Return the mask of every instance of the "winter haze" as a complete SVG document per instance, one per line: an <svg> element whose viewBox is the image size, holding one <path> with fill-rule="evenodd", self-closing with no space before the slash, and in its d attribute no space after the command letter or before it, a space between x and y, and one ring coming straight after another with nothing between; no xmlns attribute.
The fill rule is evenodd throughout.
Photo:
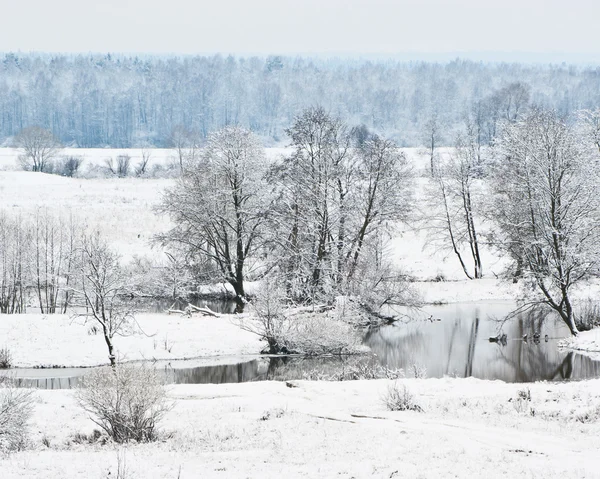
<svg viewBox="0 0 600 479"><path fill-rule="evenodd" d="M476 59L509 60L536 60L536 55L544 61L598 61L596 20L600 15L600 5L593 0L576 0L566 3L562 0L509 0L498 2L474 0L324 0L264 0L246 1L242 0L208 1L107 0L102 2L24 0L17 2L3 2L3 17L23 20L4 22L0 35L0 48L5 51L166 53L187 54L207 53L242 54L301 54L405 56L409 59L438 59L454 55L475 55Z"/></svg>

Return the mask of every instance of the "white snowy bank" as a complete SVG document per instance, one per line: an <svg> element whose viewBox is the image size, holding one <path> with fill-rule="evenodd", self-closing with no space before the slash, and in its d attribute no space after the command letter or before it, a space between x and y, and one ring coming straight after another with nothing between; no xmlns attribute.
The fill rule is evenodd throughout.
<svg viewBox="0 0 600 479"><path fill-rule="evenodd" d="M178 359L221 356L234 356L259 353L263 346L256 335L242 330L226 318L191 317L161 314L137 314L136 319L142 329L135 334L123 337L115 336L114 341L117 357L121 361L164 359ZM24 314L20 315L0 315L0 347L6 347L12 352L14 367L90 366L108 364L108 351L101 332L90 334L90 329L95 323L72 319L67 315Z"/></svg>
<svg viewBox="0 0 600 479"><path fill-rule="evenodd" d="M596 328L589 331L580 332L578 336L563 340L560 344L561 347L574 350L581 354L585 355L591 358L591 359L600 361L600 329Z"/></svg>
<svg viewBox="0 0 600 479"><path fill-rule="evenodd" d="M31 449L0 459L1 478L96 478L117 477L118 462L129 478L308 478L491 477L585 478L600 477L598 454L600 447L600 380L571 383L539 383L523 385L467 379L401 380L425 412L389 412L381 401L392 381L310 382L269 382L217 385L183 385L171 387L169 394L176 404L161 427L170 436L157 443L123 446L77 443L75 434L91 434L96 426L75 403L71 391L37 391L38 403L34 411Z"/></svg>

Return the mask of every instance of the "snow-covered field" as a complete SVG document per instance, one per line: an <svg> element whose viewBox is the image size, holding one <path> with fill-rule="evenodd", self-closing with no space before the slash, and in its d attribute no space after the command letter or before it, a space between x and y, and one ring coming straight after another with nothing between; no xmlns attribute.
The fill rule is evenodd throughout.
<svg viewBox="0 0 600 479"><path fill-rule="evenodd" d="M90 435L96 426L74 402L71 391L37 391L37 402L32 425L32 449L0 459L1 478L99 478L116 477L119 463L127 478L334 478L420 478L460 477L599 478L600 426L600 380L575 383L517 385L471 379L446 379L401 380L425 412L389 412L382 401L392 381L312 382L294 381L291 388L284 382L269 382L217 385L172 386L168 395L176 403L163 424L165 439L156 443L124 446L77 443L73 440L78 433ZM528 389L532 400L519 399L519 390L525 397Z"/></svg>
<svg viewBox="0 0 600 479"><path fill-rule="evenodd" d="M140 329L135 334L122 337L116 336L114 340L117 358L122 361L165 359L207 358L228 357L259 353L263 346L256 335L242 330L228 319L207 317L155 314L140 314L135 317ZM12 353L15 367L90 366L108 364L108 352L102 333L88 334L94 323L71 318L66 315L25 314L21 315L0 315L0 347L8 347Z"/></svg>
<svg viewBox="0 0 600 479"><path fill-rule="evenodd" d="M111 242L127 261L135 255L160 257L160 251L150 245L152 236L169 228L169 218L156 216L152 208L161 200L161 192L175 183L173 179L141 178L67 178L55 175L20 171L18 164L18 151L10 148L0 148L0 207L26 216L43 207L56 211L70 212L77 218L92 227L100 227L109 234ZM425 234L401 225L390 245L389 255L404 270L418 279L427 281L439 276L449 280L463 280L465 277L455 257L446 253L435 252L432 248L425 248ZM105 158L114 158L120 154L130 154L134 166L139 160L142 150L96 149L65 149L63 154L85 157L83 168L102 165ZM501 272L503 264L493 253L483 250L485 273L492 278ZM418 174L426 172L428 165L428 158L417 149L404 149ZM152 153L152 164L166 164L173 161L173 150L155 149ZM267 148L268 159L274 159L290 151L283 148ZM417 180L417 201L422 193L424 179ZM478 299L464 296L466 300ZM480 299L487 299L487 293Z"/></svg>
<svg viewBox="0 0 600 479"><path fill-rule="evenodd" d="M74 402L71 391L38 391L32 426L32 449L0 459L0 478L96 478L117 477L118 461L126 471L123 479L147 478L360 477L600 477L600 380L558 384L541 383L521 385L473 379L403 380L425 412L388 412L382 401L390 382L385 380L336 383L294 381L294 388L278 382L213 385L179 385L168 388L175 406L164 422L165 440L153 444L118 446L74 443L75 433L91 434L95 425ZM127 260L136 255L160 255L149 243L152 236L168 227L168 219L155 216L152 210L164 188L174 184L172 179L67 178L18 170L15 150L0 148L0 207L27 216L41 206L72 213L90 226L100 226ZM258 353L263 346L258 339L224 318L189 318L175 315L141 314L136 318L143 333L115 339L117 354L121 361L197 358L213 363L229 362L243 355ZM393 239L390 252L396 263L417 280L413 285L425 302L495 301L513 299L518 287L496 279L504 264L489 251L484 251L485 280L466 281L455 257L426 249L424 233L404 228ZM60 315L0 315L0 346L10 348L15 366L89 366L107 363L107 351L101 334L89 334L91 325ZM64 151L84 157L87 165L101 165L106 158L128 153L136 164L140 150L97 150ZM566 342L568 347L588 350L600 358L600 331L591 331ZM406 150L418 170L427 168L426 158L416 150ZM153 160L159 165L172 161L170 150L153 150ZM519 399L519 391L529 388L532 401ZM284 153L285 149L269 149L271 159ZM584 288L579 294L589 295L591 288ZM437 277L447 281L432 282Z"/></svg>

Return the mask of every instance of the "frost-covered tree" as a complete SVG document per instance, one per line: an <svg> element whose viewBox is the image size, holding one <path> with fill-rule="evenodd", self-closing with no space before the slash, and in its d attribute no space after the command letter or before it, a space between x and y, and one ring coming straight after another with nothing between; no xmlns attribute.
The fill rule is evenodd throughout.
<svg viewBox="0 0 600 479"><path fill-rule="evenodd" d="M50 161L58 154L62 147L58 139L49 131L43 128L36 126L23 129L18 133L14 139L15 146L23 152L19 157L22 167L25 169L37 172L42 172L47 171L50 166Z"/></svg>
<svg viewBox="0 0 600 479"><path fill-rule="evenodd" d="M545 304L558 313L574 335L578 333L573 305L572 290L573 286L597 273L600 260L600 198L598 194L600 183L597 168L591 160L592 145L578 134L578 129L553 111L533 110L520 120L503 128L496 145L496 162L493 185L496 198L494 205L494 216L499 228L496 242L517 262L521 262L524 276L533 287L527 302L535 304Z"/></svg>
<svg viewBox="0 0 600 479"><path fill-rule="evenodd" d="M298 116L288 131L294 152L273 168L272 177L279 193L273 219L273 229L277 232L274 250L278 251L280 271L284 273L288 296L298 301L309 302L331 299L333 295L346 293L365 255L366 246L391 225L405 218L410 209L411 173L406 159L393 142L373 135L354 144L355 136L340 119L327 113L322 107L308 109Z"/></svg>
<svg viewBox="0 0 600 479"><path fill-rule="evenodd" d="M187 167L175 186L167 190L158 209L160 213L169 215L175 225L171 230L157 237L159 242L180 252L190 266L202 263L212 280L221 280L230 283L240 301L246 296L244 284L249 269L253 267L256 252L262 247L264 226L270 206L269 188L265 181L265 174L267 167L264 149L255 136L248 130L238 127L227 127L209 136L207 145L201 156Z"/></svg>
<svg viewBox="0 0 600 479"><path fill-rule="evenodd" d="M22 217L18 216L14 217L4 211L0 210L0 313L7 314L25 313L27 304L28 270L29 249L31 242L31 232Z"/></svg>
<svg viewBox="0 0 600 479"><path fill-rule="evenodd" d="M54 214L47 209L40 209L35 214L31 231L31 242L28 251L30 273L41 313L53 314L58 313L66 313L70 300L70 287L73 279L79 230L72 216Z"/></svg>
<svg viewBox="0 0 600 479"><path fill-rule="evenodd" d="M99 232L83 235L79 245L78 270L78 280L71 289L86 311L81 313L76 313L76 316L83 316L97 323L102 332L108 351L111 366L116 366L116 357L114 351L114 337L130 334L134 323L133 312L122 299L128 292L126 278L120 263L120 257L113 251Z"/></svg>
<svg viewBox="0 0 600 479"><path fill-rule="evenodd" d="M428 235L428 242L437 248L450 250L455 254L465 275L470 279L480 279L483 275L483 268L481 256L479 224L480 220L480 198L477 181L480 171L480 150L472 131L468 131L468 135L462 135L457 138L456 147L451 155L438 161L432 184L427 193L425 206L427 210L423 217Z"/></svg>
<svg viewBox="0 0 600 479"><path fill-rule="evenodd" d="M580 112L580 119L583 127L584 135L588 136L589 138L599 151L600 153L600 108L593 111L587 110Z"/></svg>

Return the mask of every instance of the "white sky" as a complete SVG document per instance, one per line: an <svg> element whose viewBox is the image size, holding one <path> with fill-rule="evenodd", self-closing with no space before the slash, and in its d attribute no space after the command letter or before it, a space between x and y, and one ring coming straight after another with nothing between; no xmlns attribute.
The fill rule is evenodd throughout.
<svg viewBox="0 0 600 479"><path fill-rule="evenodd" d="M526 52L600 57L600 0L274 0L0 0L0 51L98 52L203 53L267 54L272 53L361 54L429 53L504 52L517 55Z"/></svg>

